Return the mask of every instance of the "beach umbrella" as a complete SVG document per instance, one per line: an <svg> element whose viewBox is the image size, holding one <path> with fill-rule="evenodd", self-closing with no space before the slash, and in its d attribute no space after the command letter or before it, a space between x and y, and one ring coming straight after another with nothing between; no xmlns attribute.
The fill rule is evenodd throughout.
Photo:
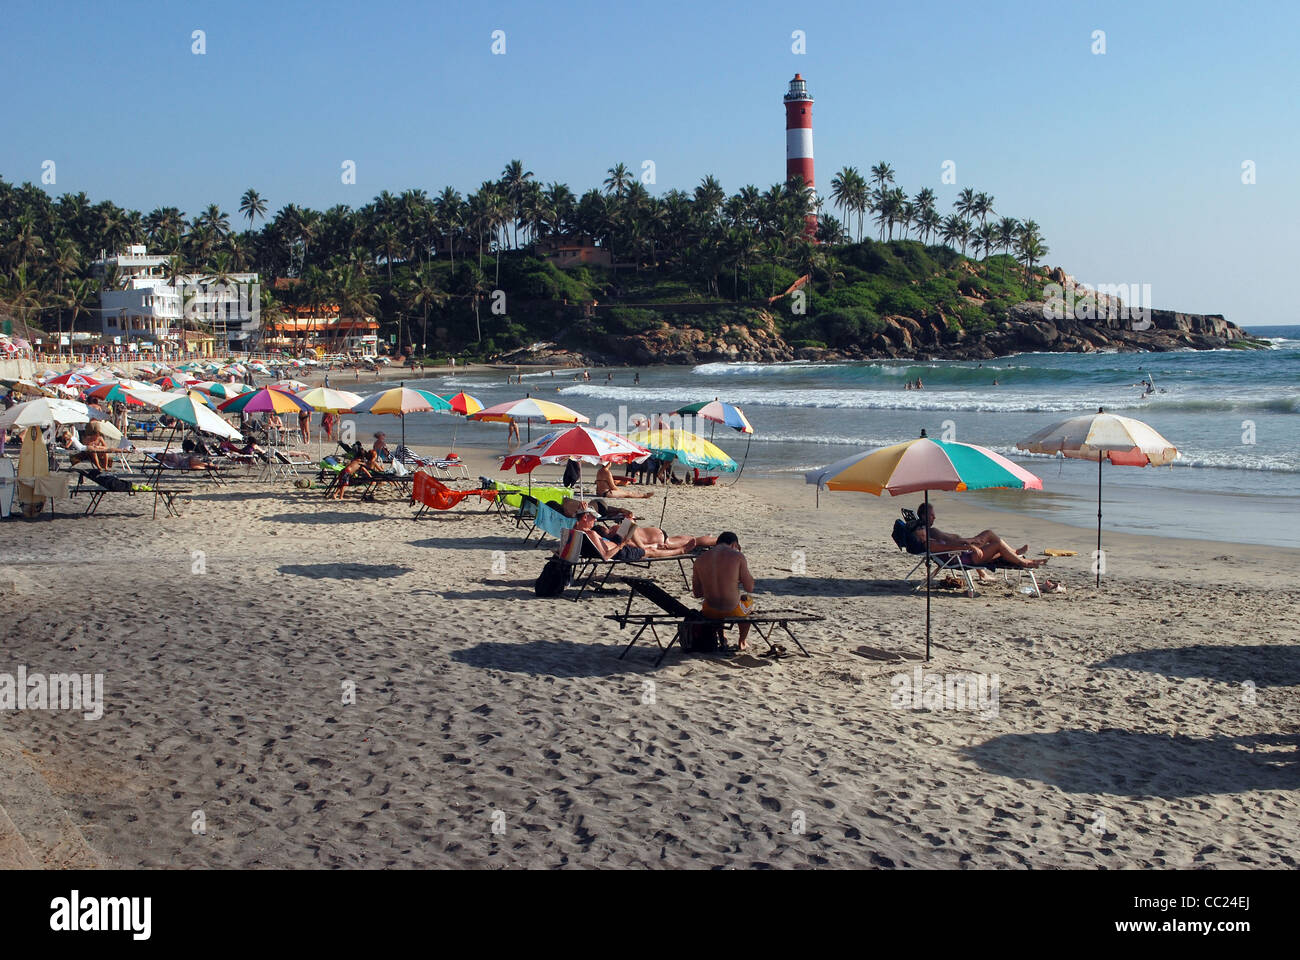
<svg viewBox="0 0 1300 960"><path fill-rule="evenodd" d="M563 405L545 400L538 400L527 396L522 399L507 402L482 409L475 413L468 415L467 419L489 422L523 422L527 424L529 441L531 439L531 424L535 422L554 423L588 423L590 419Z"/></svg>
<svg viewBox="0 0 1300 960"><path fill-rule="evenodd" d="M206 398L196 391L182 394L169 393L152 389L136 389L127 391L130 395L165 414L204 432L236 441L242 440L242 434L219 416L206 404Z"/></svg>
<svg viewBox="0 0 1300 960"><path fill-rule="evenodd" d="M594 464L624 463L643 460L650 456L650 451L613 432L581 425L576 425L552 431L528 444L504 459L501 469L515 468L519 473L530 472L542 463L558 463L573 460Z"/></svg>
<svg viewBox="0 0 1300 960"><path fill-rule="evenodd" d="M366 397L352 407L352 412L379 415L394 415L400 417L402 422L402 446L405 446L404 431L404 416L410 413L440 411L450 410L450 404L440 396L426 391L407 388L403 384L395 388L391 388Z"/></svg>
<svg viewBox="0 0 1300 960"><path fill-rule="evenodd" d="M476 398L463 392L443 398L451 405L451 412L462 417L467 417L482 410L484 405ZM454 453L458 429L458 421L454 428L451 449Z"/></svg>
<svg viewBox="0 0 1300 960"><path fill-rule="evenodd" d="M207 381L199 381L191 385L193 389L206 393L214 397L229 399L251 392L256 389L245 384L237 382Z"/></svg>
<svg viewBox="0 0 1300 960"><path fill-rule="evenodd" d="M1102 462L1108 460L1114 465L1145 466L1161 466L1170 464L1180 456L1176 447L1147 424L1135 419L1105 413L1104 408L1099 408L1097 413L1072 417L1041 430L1015 445L1020 449L1035 453L1062 455L1074 459L1096 460L1098 465L1097 482L1098 502L1097 555L1094 559L1096 574L1096 587L1100 586L1101 567L1102 505Z"/></svg>
<svg viewBox="0 0 1300 960"><path fill-rule="evenodd" d="M25 517L33 517L38 515L44 504L44 496L37 493L40 480L49 476L49 460L43 433L39 425L29 425L26 430L21 447L17 469L17 499L24 504L23 513Z"/></svg>
<svg viewBox="0 0 1300 960"><path fill-rule="evenodd" d="M748 436L745 453L734 484L738 480L746 462L754 431L752 426L739 407L716 399L712 401L702 401L689 404L673 412L678 415L690 415L710 421L714 426L711 430L710 441L714 438L716 424L720 423Z"/></svg>
<svg viewBox="0 0 1300 960"><path fill-rule="evenodd" d="M62 386L72 389L77 390L98 385L99 381L79 372L73 372L45 380L45 385Z"/></svg>
<svg viewBox="0 0 1300 960"><path fill-rule="evenodd" d="M297 394L302 401L310 405L313 410L323 413L338 413L351 411L355 405L363 401L363 396L351 392L322 387L316 387ZM318 460L321 453L321 432L318 430Z"/></svg>
<svg viewBox="0 0 1300 960"><path fill-rule="evenodd" d="M923 430L920 438L872 451L865 451L840 460L828 466L805 474L805 482L818 485L818 498L822 489L860 491L880 496L886 493L895 496L924 491L927 507L929 490L959 491L996 488L1043 489L1040 479L997 453L975 445L929 439ZM930 660L931 597L930 582L931 578L929 542L926 538L926 660Z"/></svg>
<svg viewBox="0 0 1300 960"><path fill-rule="evenodd" d="M658 426L631 431L627 435L628 440L646 448L659 457L678 460L688 468L729 472L737 471L737 462L707 439L685 430Z"/></svg>
<svg viewBox="0 0 1300 960"><path fill-rule="evenodd" d="M285 391L263 387L231 398L221 403L217 408L223 413L287 413L296 414L303 411L310 411L312 406L296 395Z"/></svg>
<svg viewBox="0 0 1300 960"><path fill-rule="evenodd" d="M683 406L672 412L678 415L691 415L718 424L722 424L732 428L743 434L753 434L753 428L740 408L716 399L709 401L700 401Z"/></svg>
<svg viewBox="0 0 1300 960"><path fill-rule="evenodd" d="M104 402L125 403L129 405L142 405L142 401L126 393L127 385L120 381L112 381L103 383L84 392L84 397Z"/></svg>
<svg viewBox="0 0 1300 960"><path fill-rule="evenodd" d="M338 413L351 411L354 406L364 400L362 396L348 391L344 391L323 387L315 387L296 394L298 397L318 412L329 412ZM279 389L279 384L271 385Z"/></svg>
<svg viewBox="0 0 1300 960"><path fill-rule="evenodd" d="M42 397L37 399L17 404L0 414L0 430L6 430L14 427L23 428L34 426L44 428L56 425L88 423L92 416L86 404L76 401L59 398Z"/></svg>

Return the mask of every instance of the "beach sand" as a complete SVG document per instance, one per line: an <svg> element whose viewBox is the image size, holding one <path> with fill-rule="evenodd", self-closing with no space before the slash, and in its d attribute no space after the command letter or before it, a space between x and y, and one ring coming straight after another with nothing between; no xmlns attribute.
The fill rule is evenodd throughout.
<svg viewBox="0 0 1300 960"><path fill-rule="evenodd" d="M103 673L106 707L98 721L71 711L0 712L0 734L40 779L102 864L130 867L1181 867L1296 866L1300 656L1294 552L1239 545L1106 534L1107 574L1099 591L1091 584L1092 531L988 509L1010 495L936 494L940 527L969 534L992 525L1015 543L1079 551L1048 566L1068 592L1029 598L999 580L972 599L946 589L933 596L933 660L923 664L925 599L900 579L914 563L887 538L898 509L921 500L823 492L819 509L803 480L745 478L735 487L667 489L669 533L737 532L758 581L758 608L803 608L828 618L798 630L812 657L735 658L671 655L656 669L653 642L617 659L629 635L603 617L625 606L625 591L580 602L534 598L531 586L547 554L474 501L422 520L390 491L374 502L323 502L319 492L245 481L194 495L180 519L149 520L147 498L108 498L97 517L5 522L0 588L6 610L1 671ZM998 682L996 704L983 712L951 701L919 710L893 702L919 666L924 677L974 673ZM6 774L0 800L20 834L25 801ZM688 598L674 563L653 574L665 590ZM475 474L499 475L488 452L465 450ZM642 510L657 524L663 486Z"/></svg>

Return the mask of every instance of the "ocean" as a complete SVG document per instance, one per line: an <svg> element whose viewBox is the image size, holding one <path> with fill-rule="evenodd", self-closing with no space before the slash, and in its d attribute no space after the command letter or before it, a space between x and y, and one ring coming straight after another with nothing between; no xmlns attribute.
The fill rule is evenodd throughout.
<svg viewBox="0 0 1300 960"><path fill-rule="evenodd" d="M606 424L625 424L635 414L663 414L692 401L719 398L742 407L755 429L752 442L728 429L701 422L697 429L745 464L744 476L802 473L856 452L917 437L922 431L992 448L1041 476L1043 492L969 492L993 509L1040 513L1080 527L1096 526L1096 464L1023 454L1015 442L1067 416L1104 409L1147 422L1177 446L1183 456L1172 468L1104 467L1104 514L1106 528L1154 535L1300 547L1300 327L1250 327L1251 334L1271 341L1270 351L1227 350L1152 354L1021 354L990 361L877 361L850 363L712 363L689 367L642 367L636 386L630 368L591 369L591 382L572 382L573 371L525 373L523 386L505 384L505 372L456 373L413 382L442 393L465 390L488 405L528 394L558 401ZM448 416L414 415L405 419L408 441L436 446L448 443L453 429ZM505 446L503 426L460 423L460 442ZM921 378L924 390L904 390L905 382ZM1146 378L1154 380L1156 393L1143 394Z"/></svg>

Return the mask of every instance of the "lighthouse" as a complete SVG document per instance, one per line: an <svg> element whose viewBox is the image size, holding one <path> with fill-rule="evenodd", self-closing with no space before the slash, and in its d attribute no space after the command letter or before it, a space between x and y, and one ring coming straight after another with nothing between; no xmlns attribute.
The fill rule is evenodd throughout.
<svg viewBox="0 0 1300 960"><path fill-rule="evenodd" d="M786 170L787 182L793 181L795 177L801 177L815 205L812 117L813 99L807 90L807 83L797 72L784 96L786 115L786 141L787 153ZM814 211L807 218L805 234L811 237L815 236L817 228L817 217Z"/></svg>

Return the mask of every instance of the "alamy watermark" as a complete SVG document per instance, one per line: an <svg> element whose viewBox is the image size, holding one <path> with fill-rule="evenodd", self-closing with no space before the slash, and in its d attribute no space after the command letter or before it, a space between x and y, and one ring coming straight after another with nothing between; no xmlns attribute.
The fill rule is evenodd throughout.
<svg viewBox="0 0 1300 960"><path fill-rule="evenodd" d="M891 679L891 706L896 709L939 711L967 711L977 713L986 720L998 716L1000 675L972 672L950 673L924 672L919 664L911 673L896 674Z"/></svg>
<svg viewBox="0 0 1300 960"><path fill-rule="evenodd" d="M1049 283L1044 286L1042 312L1045 319L1054 321L1067 320L1129 320L1131 329L1142 330L1151 328L1151 284L1090 284L1081 282L1076 284Z"/></svg>
<svg viewBox="0 0 1300 960"><path fill-rule="evenodd" d="M179 286L185 319L202 323L237 321L252 321L255 325L260 319L260 283L187 283Z"/></svg>
<svg viewBox="0 0 1300 960"><path fill-rule="evenodd" d="M103 714L103 674L28 673L26 665L19 665L16 674L0 673L0 710L64 710L81 711L86 720L99 720Z"/></svg>

